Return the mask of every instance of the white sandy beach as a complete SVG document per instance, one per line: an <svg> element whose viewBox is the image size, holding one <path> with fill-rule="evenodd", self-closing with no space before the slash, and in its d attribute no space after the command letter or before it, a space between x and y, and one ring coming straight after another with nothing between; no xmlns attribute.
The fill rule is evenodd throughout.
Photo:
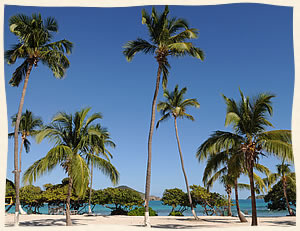
<svg viewBox="0 0 300 231"><path fill-rule="evenodd" d="M153 228L172 229L183 229L187 230L190 229L232 227L249 227L251 224L251 217L247 218L249 223L240 223L238 217L214 216L199 216L200 220L196 221L191 217L178 217L159 216L155 217L151 217L151 224ZM143 217L139 216L97 216L73 215L72 217L73 226L90 227L90 226L99 225L103 228L105 227L112 228L117 230L134 229L143 227ZM38 227L60 227L65 226L65 215L20 215L20 226L29 228ZM285 217L259 217L258 220L259 226L278 227L294 227L296 224L296 217L291 217L287 216ZM13 227L14 215L10 214L5 216L5 228Z"/></svg>

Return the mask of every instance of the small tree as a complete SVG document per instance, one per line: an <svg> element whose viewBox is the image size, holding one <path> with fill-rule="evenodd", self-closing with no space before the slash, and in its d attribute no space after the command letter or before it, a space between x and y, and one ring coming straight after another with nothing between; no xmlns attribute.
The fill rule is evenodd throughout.
<svg viewBox="0 0 300 231"><path fill-rule="evenodd" d="M31 185L28 185L21 188L20 189L20 202L22 206L28 210L28 213L33 213L35 214L40 213L39 210L40 208L44 206L45 200L43 197L42 191L40 187Z"/></svg>
<svg viewBox="0 0 300 231"><path fill-rule="evenodd" d="M283 210L287 210L287 206L285 197L284 192L283 182L281 181L280 181L274 185L264 198L264 202L268 203L268 208L271 210L279 210L277 211ZM296 207L296 184L295 173L291 173L290 175L293 180L288 180L286 183L286 193L289 203L289 205L292 205Z"/></svg>
<svg viewBox="0 0 300 231"><path fill-rule="evenodd" d="M68 193L68 186L69 182L68 178L64 178L61 184L51 185L53 184L46 184L44 185L45 191L43 191L42 195L44 199L48 202L48 207L51 206L63 206L66 204ZM73 210L80 210L78 209L84 206L84 205L88 200L87 195L89 194L85 193L85 195L80 197L76 194L76 190L72 187L72 195L70 199L70 209Z"/></svg>
<svg viewBox="0 0 300 231"><path fill-rule="evenodd" d="M189 187L192 189L191 192L193 199L193 201L203 207L206 215L213 215L221 212L220 208L224 207L227 205L227 201L225 197L216 192L212 193L208 192L205 188L195 185L193 185Z"/></svg>
<svg viewBox="0 0 300 231"><path fill-rule="evenodd" d="M142 206L143 202L144 202L139 193L133 190L128 189L114 188L105 188L107 189L100 190L96 190L92 196L92 204L98 204L103 205L108 208L112 210L110 215L127 215L129 210L130 210L135 206ZM110 207L105 204L113 204L114 206L115 207Z"/></svg>
<svg viewBox="0 0 300 231"><path fill-rule="evenodd" d="M163 196L161 200L165 206L166 205L172 206L172 210L169 215L182 215L183 217L183 212L187 210L187 209L190 205L187 193L184 193L181 189L175 188L173 189L167 189L164 191ZM178 207L179 205L179 209Z"/></svg>

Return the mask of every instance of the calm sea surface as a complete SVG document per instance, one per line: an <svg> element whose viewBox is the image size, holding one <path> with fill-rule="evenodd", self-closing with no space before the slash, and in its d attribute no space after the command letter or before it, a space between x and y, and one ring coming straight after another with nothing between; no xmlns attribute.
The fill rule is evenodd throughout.
<svg viewBox="0 0 300 231"><path fill-rule="evenodd" d="M263 199L257 199L256 202L257 210L257 214L259 217L278 216L284 216L288 215L288 211L269 211L267 207L267 203L265 203ZM150 201L149 206L158 213L159 216L168 216L168 215L172 208L171 206L163 205L161 201ZM242 199L240 200L239 201L241 210L245 213L247 213L251 216L251 200ZM97 214L108 215L110 214L111 210L101 205L96 205L93 211ZM197 206L196 211L197 215L202 216L200 215L205 215L202 206ZM48 206L46 205L41 208L40 209L40 213L44 214L48 214ZM186 216L192 216L191 210L189 209L184 212L185 217ZM235 206L232 206L232 210L233 216L237 214ZM87 206L83 208L82 207L80 212L85 212L89 211ZM14 207L12 207L9 211L9 213L14 213ZM232 203L235 203L234 199Z"/></svg>

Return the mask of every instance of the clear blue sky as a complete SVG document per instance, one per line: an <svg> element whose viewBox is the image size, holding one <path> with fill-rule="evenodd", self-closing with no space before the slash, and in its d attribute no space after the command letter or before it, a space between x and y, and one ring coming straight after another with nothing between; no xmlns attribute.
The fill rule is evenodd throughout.
<svg viewBox="0 0 300 231"><path fill-rule="evenodd" d="M137 54L132 62L128 63L122 53L122 46L128 41L139 37L148 39L147 27L141 23L141 10L145 8L149 11L152 7L98 8L58 8L5 6L4 44L6 49L17 42L16 38L8 29L8 18L20 12L29 15L39 11L43 17L53 16L58 20L59 32L53 40L66 38L74 43L73 53L69 57L71 64L64 79L60 80L55 79L49 70L41 64L31 72L23 111L27 108L43 118L45 123L49 123L54 114L60 111L71 113L88 106L92 107L92 112L101 112L104 116L100 123L109 129L113 140L118 145L112 152L114 156L112 162L121 174L120 185L127 185L144 193L147 152L147 141L150 119L151 104L153 96L157 68L157 64L153 56ZM291 123L294 77L293 34L292 28L293 8L256 4L231 4L226 5L192 7L170 6L170 15L187 19L191 26L200 30L200 37L192 42L205 51L206 57L204 62L189 57L168 59L171 65L168 88L172 90L176 84L188 88L186 98L197 98L200 104L200 109L192 109L188 112L195 117L195 122L179 120L178 125L180 139L186 168L190 184L202 184L202 175L206 163L199 164L195 156L197 148L214 130L224 130L224 124L226 109L221 93L239 100L239 86L246 95L252 96L261 92L274 92L277 97L273 99L274 114L271 120L276 129L291 129ZM177 187L186 190L180 164L173 124L170 120L161 125L153 134L153 153L151 187L151 194L161 196L164 189ZM17 65L9 66L5 64L5 75L8 118L17 112L23 84L18 88L9 87L8 82ZM44 156L51 147L47 140L38 145L33 139L30 154L23 154L23 172L36 160ZM66 176L58 166L54 171L41 177L35 184L41 186L46 183L58 183ZM8 178L13 179L13 142L9 139L7 171ZM96 171L94 189L111 187L109 180ZM275 157L270 157L259 160L273 171L279 162ZM225 194L223 187L217 183L212 190ZM239 197L244 198L249 196L251 192L241 191ZM248 183L248 179L244 176L240 181ZM157 99L162 100L162 88ZM9 120L9 132L14 131ZM160 12L164 8L159 6Z"/></svg>

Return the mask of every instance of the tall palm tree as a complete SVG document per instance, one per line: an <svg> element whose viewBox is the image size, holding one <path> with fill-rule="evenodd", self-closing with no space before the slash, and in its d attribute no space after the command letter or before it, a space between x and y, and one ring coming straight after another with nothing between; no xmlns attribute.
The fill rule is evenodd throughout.
<svg viewBox="0 0 300 231"><path fill-rule="evenodd" d="M38 143L46 138L55 143L54 147L50 149L46 156L37 161L27 169L23 177L23 183L27 182L31 183L46 172L50 172L55 166L60 165L64 170L68 176L68 192L66 204L66 224L67 226L71 225L70 210L70 200L72 192L72 188L74 188L77 195L83 196L88 186L90 175L88 165L84 159L87 154L93 162L95 167L101 170L104 174L108 176L113 183L118 183L119 174L115 167L110 162L103 159L92 153L87 152L89 143L86 141L91 134L102 136L99 132L91 127L91 123L96 120L102 118L101 113L96 113L87 118L87 115L91 108L87 108L75 113L75 115L63 113L58 113L52 120L51 124L45 127L37 134L36 139Z"/></svg>
<svg viewBox="0 0 300 231"><path fill-rule="evenodd" d="M166 88L168 75L170 66L167 58L170 56L176 57L188 55L196 58L202 60L204 59L204 54L202 50L196 47L190 42L186 41L190 39L196 39L198 36L198 30L193 28L189 28L187 21L183 19L175 17L168 19L169 10L167 5L162 13L158 13L154 7L152 8L152 12L150 16L143 8L142 13L142 23L146 25L150 36L150 42L141 38L127 42L124 47L123 53L126 57L128 61L131 61L136 53L141 52L145 54L155 54L154 58L155 58L158 64L158 67L156 79L156 84L153 98L149 133L148 140L148 155L145 194L145 225L150 228L149 213L149 205L150 187L151 171L152 149L152 138L155 121L155 110L157 97L159 89L161 74L163 75L162 82L163 88Z"/></svg>
<svg viewBox="0 0 300 231"><path fill-rule="evenodd" d="M164 121L171 116L173 116L174 120L175 132L177 141L178 149L180 157L182 170L185 180L189 201L192 213L195 219L198 220L198 218L195 212L189 187L187 176L185 171L183 158L179 138L178 133L177 122L177 118L186 118L190 120L195 121L192 115L186 113L187 107L195 107L197 108L201 106L197 101L197 99L184 99L184 95L188 89L185 87L179 91L178 86L176 84L174 91L170 93L168 90L164 90L164 94L163 95L166 99L164 102L160 101L157 106L158 111L162 111L162 117L157 123L156 129L158 128L160 122Z"/></svg>
<svg viewBox="0 0 300 231"><path fill-rule="evenodd" d="M29 136L35 136L40 128L42 127L43 123L41 118L39 117L34 116L34 115L31 111L27 110L23 113L22 114L19 127L19 131L18 132L20 136L21 134L21 140L22 140L20 149L19 154L19 167L18 171L21 172L22 155L23 145L27 154L30 150L30 142L28 139ZM13 115L15 116L12 116L12 126L15 126L17 118L17 115ZM14 135L14 133L9 133L7 137L12 138Z"/></svg>
<svg viewBox="0 0 300 231"><path fill-rule="evenodd" d="M115 143L111 140L110 134L107 129L103 127L99 124L94 125L96 126L91 126L91 128L97 130L97 135L96 135L92 133L88 138L88 146L87 153L91 153L97 155L97 156L101 155L102 156L108 161L113 157L112 155L107 148L107 146L114 148L116 147ZM90 154L86 155L87 162L90 166L91 170L90 171L90 185L89 198L89 202L88 213L92 215L91 204L92 188L93 178L93 174L94 162L90 155L88 155ZM98 134L101 134L100 137Z"/></svg>
<svg viewBox="0 0 300 231"><path fill-rule="evenodd" d="M276 173L273 173L268 177L264 179L266 183L270 186L276 183L276 181L281 180L282 182L284 195L289 214L292 216L296 216L290 206L287 195L287 183L288 181L294 183L295 185L295 182L292 176L292 173L290 167L291 165L285 162L285 159L283 159L281 164L276 165L277 171Z"/></svg>
<svg viewBox="0 0 300 231"><path fill-rule="evenodd" d="M249 175L250 186L251 190L252 212L252 226L257 226L257 217L255 195L255 189L253 169L258 160L261 155L271 154L289 159L293 158L291 139L291 130L278 130L266 131L266 127L273 126L267 119L267 115L272 115L273 108L272 110L271 99L275 96L272 94L262 93L251 99L244 96L240 89L241 100L237 104L234 99L230 99L223 95L225 101L227 106L227 110L225 122L225 127L231 124L233 125L234 133L222 131L216 131L212 137L207 140L199 147L196 155L206 157L208 155L217 153L223 150L228 150L237 144L241 144L238 150L244 153L245 161L245 166Z"/></svg>
<svg viewBox="0 0 300 231"><path fill-rule="evenodd" d="M20 201L19 196L20 176L18 164L18 133L24 101L26 91L30 74L34 65L36 68L39 61L40 61L51 69L55 77L60 78L64 76L66 70L69 66L69 61L65 55L65 53L70 54L72 49L72 43L65 39L55 42L51 42L54 32L58 32L58 26L55 18L49 17L43 20L40 14L32 14L32 18L23 14L18 14L9 18L9 27L11 32L18 37L19 42L13 45L10 50L5 51L5 59L8 64L14 64L19 58L25 61L18 67L16 69L9 82L10 86L18 86L24 78L24 84L17 114L14 133L14 168L16 192L16 203L15 224L18 225L19 221L19 209Z"/></svg>

